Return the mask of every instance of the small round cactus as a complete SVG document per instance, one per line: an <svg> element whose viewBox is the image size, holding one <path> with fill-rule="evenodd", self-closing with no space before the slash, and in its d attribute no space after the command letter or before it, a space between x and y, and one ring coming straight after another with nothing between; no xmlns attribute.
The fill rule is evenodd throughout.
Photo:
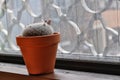
<svg viewBox="0 0 120 80"><path fill-rule="evenodd" d="M35 23L28 25L24 31L23 31L22 35L26 37L33 36L41 36L53 34L53 30L51 26L50 25L51 21L50 20L48 21L44 21L39 23Z"/></svg>

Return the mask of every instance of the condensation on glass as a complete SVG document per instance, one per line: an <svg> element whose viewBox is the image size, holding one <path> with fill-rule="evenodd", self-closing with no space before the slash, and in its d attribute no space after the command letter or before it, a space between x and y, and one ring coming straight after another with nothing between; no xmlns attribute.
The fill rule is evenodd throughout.
<svg viewBox="0 0 120 80"><path fill-rule="evenodd" d="M16 44L16 36L21 33L24 28L29 24L39 22L42 20L51 19L52 21L52 25L55 31L57 31L61 33L61 41L58 47L58 55L62 58L84 59L99 60L107 59L111 61L115 61L113 60L119 61L120 51L120 36L119 38L120 30L120 0L35 0L0 0L0 51L4 53L5 52L19 52L19 49Z"/></svg>

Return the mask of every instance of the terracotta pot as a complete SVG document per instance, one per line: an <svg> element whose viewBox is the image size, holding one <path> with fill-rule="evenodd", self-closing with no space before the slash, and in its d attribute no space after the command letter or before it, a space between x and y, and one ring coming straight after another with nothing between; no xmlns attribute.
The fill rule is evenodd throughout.
<svg viewBox="0 0 120 80"><path fill-rule="evenodd" d="M18 36L16 37L17 45L20 47L23 57L25 63L28 71L30 75L31 74L39 74L50 73L54 71L55 64L56 58L57 47L60 40L60 34L58 33L53 33L55 34L44 36L40 36L28 37Z"/></svg>

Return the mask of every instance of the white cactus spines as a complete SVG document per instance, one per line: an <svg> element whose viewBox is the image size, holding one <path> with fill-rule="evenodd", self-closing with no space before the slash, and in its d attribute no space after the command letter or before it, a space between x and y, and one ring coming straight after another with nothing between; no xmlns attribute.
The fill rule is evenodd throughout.
<svg viewBox="0 0 120 80"><path fill-rule="evenodd" d="M50 21L45 21L38 23L29 24L29 25L25 27L27 28L23 31L22 36L28 37L31 36L41 36L53 34L54 31L53 30L52 26L50 24L51 21L49 20Z"/></svg>

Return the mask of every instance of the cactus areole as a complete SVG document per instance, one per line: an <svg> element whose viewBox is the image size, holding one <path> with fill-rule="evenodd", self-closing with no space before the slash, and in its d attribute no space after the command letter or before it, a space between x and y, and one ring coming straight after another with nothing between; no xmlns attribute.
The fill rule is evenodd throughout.
<svg viewBox="0 0 120 80"><path fill-rule="evenodd" d="M53 29L51 25L50 24L51 21L50 20L48 21L43 21L39 23L35 23L27 25L24 31L23 30L22 36L28 37L33 36L40 36L49 35L53 34Z"/></svg>

